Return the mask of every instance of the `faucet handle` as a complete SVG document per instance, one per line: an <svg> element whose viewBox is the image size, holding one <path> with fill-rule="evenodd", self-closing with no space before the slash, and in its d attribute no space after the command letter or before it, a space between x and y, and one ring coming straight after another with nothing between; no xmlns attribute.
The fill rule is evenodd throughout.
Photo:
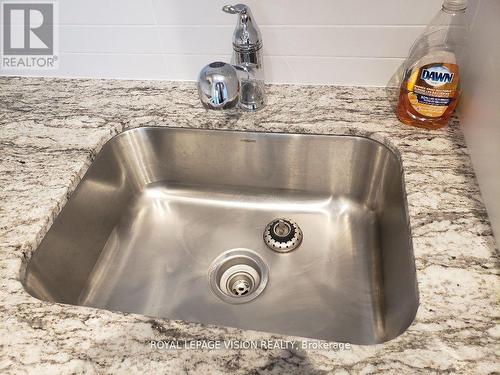
<svg viewBox="0 0 500 375"><path fill-rule="evenodd" d="M237 14L246 13L248 8L246 5L242 4L238 4L236 5L227 5L223 6L222 10L227 13L232 14Z"/></svg>
<svg viewBox="0 0 500 375"><path fill-rule="evenodd" d="M221 9L226 13L238 15L238 21L233 34L233 49L238 52L258 51L262 46L262 39L260 31L257 25L253 20L253 17L250 8L244 4L238 4L234 5L226 5Z"/></svg>

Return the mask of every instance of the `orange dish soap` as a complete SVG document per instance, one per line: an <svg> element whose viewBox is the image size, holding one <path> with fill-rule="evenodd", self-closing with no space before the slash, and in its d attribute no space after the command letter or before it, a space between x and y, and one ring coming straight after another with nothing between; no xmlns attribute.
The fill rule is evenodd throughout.
<svg viewBox="0 0 500 375"><path fill-rule="evenodd" d="M444 0L442 9L434 18L424 32L414 43L404 64L404 76L402 80L396 113L399 120L406 124L429 129L437 129L446 125L457 105L460 95L460 67L464 53L467 25L465 17L466 0Z"/></svg>

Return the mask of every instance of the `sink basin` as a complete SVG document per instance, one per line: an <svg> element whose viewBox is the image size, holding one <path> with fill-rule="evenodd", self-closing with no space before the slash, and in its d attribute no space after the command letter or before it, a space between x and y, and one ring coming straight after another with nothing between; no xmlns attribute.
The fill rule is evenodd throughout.
<svg viewBox="0 0 500 375"><path fill-rule="evenodd" d="M104 146L33 255L22 276L24 286L31 295L43 300L167 318L312 338L363 344L380 343L398 336L412 323L418 306L418 292L401 163L395 154L385 146L366 137L309 135L161 128L139 128L120 133ZM271 248L265 234L268 223L287 218L291 224L281 224L277 232L301 232L301 238L292 247L279 251ZM238 269L243 278L235 277L229 287L227 269ZM239 290L248 295L226 295ZM216 290L225 285L229 290Z"/></svg>

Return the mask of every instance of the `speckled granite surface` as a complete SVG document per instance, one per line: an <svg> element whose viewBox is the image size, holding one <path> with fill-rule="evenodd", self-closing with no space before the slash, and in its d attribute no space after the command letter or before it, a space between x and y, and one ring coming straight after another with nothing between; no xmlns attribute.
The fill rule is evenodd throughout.
<svg viewBox="0 0 500 375"><path fill-rule="evenodd" d="M0 368L1 374L36 373L256 373L261 374L356 373L471 373L478 374L500 372L498 254L461 132L455 120L449 128L432 132L410 128L398 123L391 111L384 89L370 88L269 86L269 105L259 113L228 117L222 114L206 112L200 107L193 83L3 78L0 82ZM405 333L390 342L374 346L354 346L350 351L336 352L321 350L154 350L149 340L190 339L268 339L274 335L201 325L43 302L27 295L20 282L20 269L30 256L103 144L114 135L128 128L145 125L323 133L330 134L357 134L371 137L399 150L404 166L420 293L420 307L415 321Z"/></svg>

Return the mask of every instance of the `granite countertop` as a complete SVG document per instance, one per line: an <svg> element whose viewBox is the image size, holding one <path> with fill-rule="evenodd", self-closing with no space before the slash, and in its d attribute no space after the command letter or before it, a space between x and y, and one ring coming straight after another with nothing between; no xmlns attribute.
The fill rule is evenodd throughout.
<svg viewBox="0 0 500 375"><path fill-rule="evenodd" d="M428 131L403 126L394 117L384 88L273 85L268 87L268 106L257 113L233 116L201 109L193 83L98 80L74 80L0 77L0 348L0 372L4 374L35 373L260 373L340 373L487 373L500 372L498 253L458 121L454 119L449 127L438 131ZM20 272L103 144L118 132L137 126L165 126L291 132L364 135L399 150L404 168L420 295L420 305L415 321L404 334L389 342L373 346L354 346L347 351L261 349L251 350L162 350L151 348L151 340L193 339L230 340L283 338L265 333L216 327L39 301L26 293L20 281Z"/></svg>

